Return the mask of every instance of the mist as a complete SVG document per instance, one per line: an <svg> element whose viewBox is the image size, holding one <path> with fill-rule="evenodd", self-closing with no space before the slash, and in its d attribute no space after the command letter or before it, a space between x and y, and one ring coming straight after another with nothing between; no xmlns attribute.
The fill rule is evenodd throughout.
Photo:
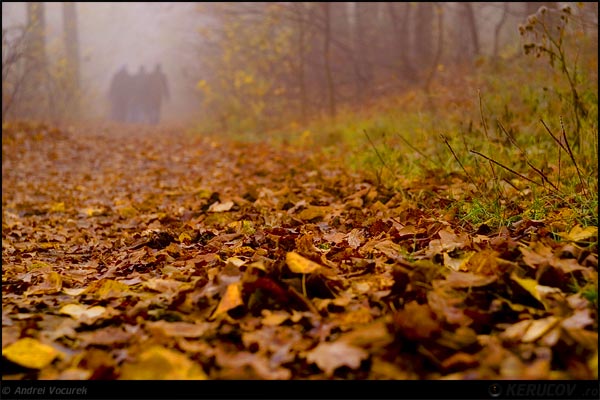
<svg viewBox="0 0 600 400"><path fill-rule="evenodd" d="M107 96L111 79L119 67L126 65L130 73L135 73L142 65L148 70L161 63L173 94L163 107L163 120L168 121L178 121L191 119L199 106L198 93L193 89L201 73L191 47L198 28L203 25L203 18L196 10L198 5L194 3L114 3L108 2L76 3L79 35L80 76L82 101L81 114L75 118L103 119L107 117L109 107ZM50 63L59 63L64 56L62 3L44 3L46 21L45 38L46 52ZM27 27L26 2L2 3L2 31Z"/></svg>
<svg viewBox="0 0 600 400"><path fill-rule="evenodd" d="M74 3L70 17L65 17L66 3L3 3L3 118L31 118L61 120L104 119L110 116L109 88L116 72L125 65L129 74L134 74L143 66L148 72L161 63L171 94L163 99L161 122L201 122L208 131L261 131L322 117L334 118L341 108L369 104L388 95L420 90L430 93L435 82L448 82L483 65L508 65L521 55L527 38L519 36L519 26L531 15L549 19L557 17L561 7L567 7L578 18L575 24L597 44L597 7L579 7L574 3L511 3L505 2L483 3L266 3L254 2L232 3ZM66 36L67 26L71 26L71 36ZM43 22L35 21L34 15L39 15Z"/></svg>

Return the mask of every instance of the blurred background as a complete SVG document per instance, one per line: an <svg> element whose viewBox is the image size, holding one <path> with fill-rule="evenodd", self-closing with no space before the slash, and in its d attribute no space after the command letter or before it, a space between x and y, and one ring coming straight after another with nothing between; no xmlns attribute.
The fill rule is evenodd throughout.
<svg viewBox="0 0 600 400"><path fill-rule="evenodd" d="M594 54L597 49L598 3L512 2L334 2L150 3L120 3L2 2L2 121L14 119L42 119L55 121L98 120L110 118L110 86L117 71L124 65L132 75L142 66L149 72L160 62L168 83L170 95L163 103L162 122L201 122L206 130L266 130L293 124L301 124L316 116L334 119L341 109L365 105L390 94L405 93L416 89L432 92L436 81L450 82L482 66L509 65L523 55L524 40L519 31L532 15L558 26L563 13L546 11L569 7L570 28L587 39ZM533 35L544 33L530 29Z"/></svg>

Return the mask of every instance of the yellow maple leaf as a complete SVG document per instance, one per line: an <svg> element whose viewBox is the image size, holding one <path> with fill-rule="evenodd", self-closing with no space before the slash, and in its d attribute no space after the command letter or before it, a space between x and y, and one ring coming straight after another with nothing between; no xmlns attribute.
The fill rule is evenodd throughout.
<svg viewBox="0 0 600 400"><path fill-rule="evenodd" d="M295 273L309 274L314 272L320 269L322 266L294 252L288 252L286 256L286 262L290 270Z"/></svg>
<svg viewBox="0 0 600 400"><path fill-rule="evenodd" d="M42 369L51 363L60 353L59 351L48 345L46 345L33 338L24 338L6 347L2 351L2 355L12 362L28 368L37 369Z"/></svg>

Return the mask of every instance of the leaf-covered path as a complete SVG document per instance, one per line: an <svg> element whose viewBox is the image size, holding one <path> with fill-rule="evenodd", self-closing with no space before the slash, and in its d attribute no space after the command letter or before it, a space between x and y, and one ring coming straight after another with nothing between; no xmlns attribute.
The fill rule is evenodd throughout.
<svg viewBox="0 0 600 400"><path fill-rule="evenodd" d="M339 160L295 148L213 141L172 132L74 134L42 126L15 125L3 127L2 315L3 379L424 379L447 378L470 379L598 379L597 229L576 227L555 237L544 221L524 220L498 231L461 225L445 210L450 201L449 190L462 190L466 183L434 176L399 193L379 188L359 174L347 171Z"/></svg>

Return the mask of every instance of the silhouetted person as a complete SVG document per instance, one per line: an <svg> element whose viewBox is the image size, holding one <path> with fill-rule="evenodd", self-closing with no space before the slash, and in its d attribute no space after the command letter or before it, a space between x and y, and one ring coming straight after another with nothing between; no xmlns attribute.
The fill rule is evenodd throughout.
<svg viewBox="0 0 600 400"><path fill-rule="evenodd" d="M128 121L128 116L131 105L132 76L128 73L126 65L122 65L120 69L116 72L111 81L109 92L109 100L111 104L111 117L114 121L123 122Z"/></svg>
<svg viewBox="0 0 600 400"><path fill-rule="evenodd" d="M150 124L159 124L160 118L161 101L169 99L169 92L167 78L162 70L159 62L155 67L154 71L150 75L149 82L150 86L149 90L150 98L149 96L150 110Z"/></svg>
<svg viewBox="0 0 600 400"><path fill-rule="evenodd" d="M133 77L132 100L132 105L129 118L130 122L139 123L149 123L150 121L151 110L150 91L150 77L147 73L144 66L140 66L137 74Z"/></svg>

